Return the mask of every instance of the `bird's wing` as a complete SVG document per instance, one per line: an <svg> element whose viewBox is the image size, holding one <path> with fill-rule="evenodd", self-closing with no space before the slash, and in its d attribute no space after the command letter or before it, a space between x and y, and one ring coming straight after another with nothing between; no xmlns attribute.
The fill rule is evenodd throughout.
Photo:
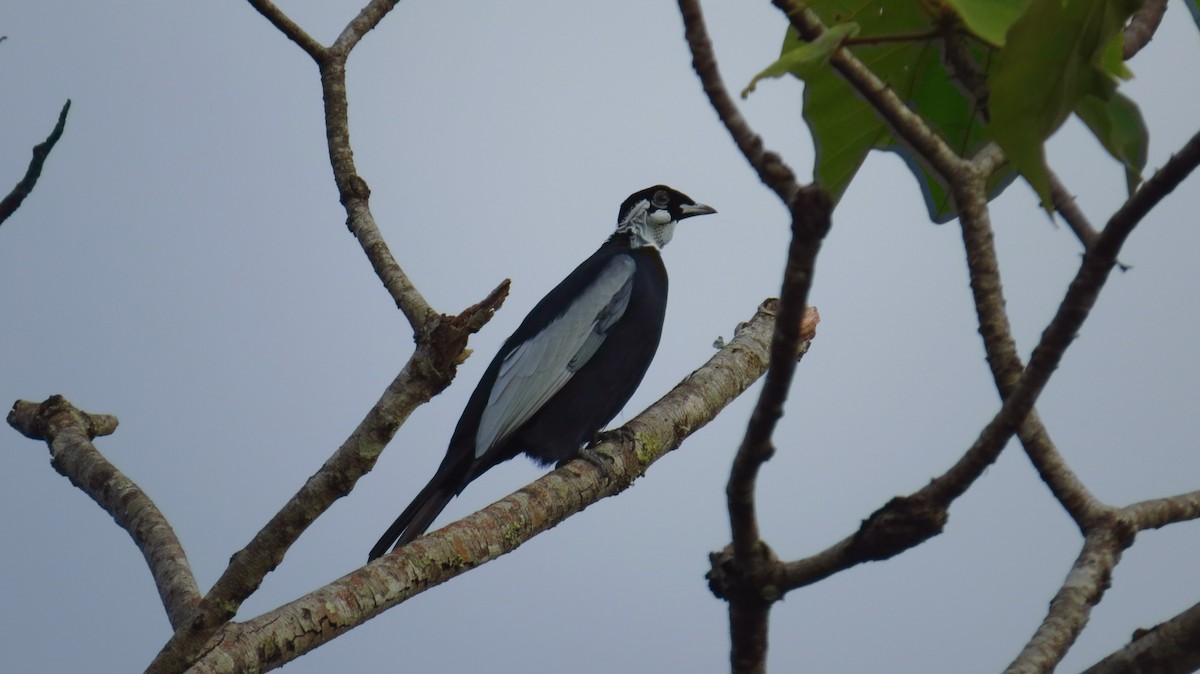
<svg viewBox="0 0 1200 674"><path fill-rule="evenodd" d="M534 415L592 357L603 342L608 331L623 315L629 303L636 264L628 255L618 255L611 260L592 283L572 303L565 311L534 336L519 345L505 356L481 417L476 439L476 457L480 457Z"/></svg>

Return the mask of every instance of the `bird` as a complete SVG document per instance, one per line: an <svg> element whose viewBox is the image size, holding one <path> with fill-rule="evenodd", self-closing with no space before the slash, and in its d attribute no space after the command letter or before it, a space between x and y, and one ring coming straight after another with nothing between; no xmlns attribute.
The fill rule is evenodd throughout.
<svg viewBox="0 0 1200 674"><path fill-rule="evenodd" d="M631 194L619 207L616 231L535 306L495 355L472 394L451 437L445 457L430 481L370 550L369 561L401 547L424 533L452 498L487 470L523 452L540 465L560 464L580 456L606 469L590 446L601 429L619 413L640 384L659 346L667 303L668 277L660 252L672 238L678 221L717 212L669 186L657 185Z"/></svg>

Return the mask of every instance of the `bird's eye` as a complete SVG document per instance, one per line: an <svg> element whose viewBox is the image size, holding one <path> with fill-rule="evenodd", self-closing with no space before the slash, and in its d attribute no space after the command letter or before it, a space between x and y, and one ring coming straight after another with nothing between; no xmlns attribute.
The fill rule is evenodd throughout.
<svg viewBox="0 0 1200 674"><path fill-rule="evenodd" d="M657 208L666 208L669 204L669 196L665 190L659 190L654 193L652 200L652 205Z"/></svg>

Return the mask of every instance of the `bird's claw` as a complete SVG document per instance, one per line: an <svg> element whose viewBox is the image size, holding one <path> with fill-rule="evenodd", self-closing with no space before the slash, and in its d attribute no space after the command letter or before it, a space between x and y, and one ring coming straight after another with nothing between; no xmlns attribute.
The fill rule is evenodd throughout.
<svg viewBox="0 0 1200 674"><path fill-rule="evenodd" d="M592 464L602 472L606 479L610 480L614 477L612 471L606 462L604 456L591 447L596 443L592 443L587 446L580 449L578 454L580 458Z"/></svg>

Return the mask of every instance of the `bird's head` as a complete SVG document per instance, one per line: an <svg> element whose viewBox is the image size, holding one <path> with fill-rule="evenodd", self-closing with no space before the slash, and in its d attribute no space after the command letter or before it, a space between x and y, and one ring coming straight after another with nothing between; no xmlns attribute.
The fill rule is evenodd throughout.
<svg viewBox="0 0 1200 674"><path fill-rule="evenodd" d="M657 185L632 194L622 204L619 211L617 232L631 232L631 245L635 248L649 246L660 249L671 240L676 224L681 220L693 216L716 213L715 209L696 202L683 193L663 185Z"/></svg>

